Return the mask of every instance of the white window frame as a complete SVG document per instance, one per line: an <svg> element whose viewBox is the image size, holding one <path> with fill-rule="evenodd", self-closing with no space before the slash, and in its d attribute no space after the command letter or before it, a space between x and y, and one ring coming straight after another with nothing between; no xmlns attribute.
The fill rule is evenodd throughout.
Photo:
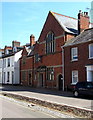
<svg viewBox="0 0 93 120"><path fill-rule="evenodd" d="M7 61L7 67L10 67L10 58L8 58Z"/></svg>
<svg viewBox="0 0 93 120"><path fill-rule="evenodd" d="M72 83L71 84L75 85L78 81L78 71L77 70L73 70L75 71L72 71ZM74 81L76 80L73 79L76 78L77 79L75 83ZM75 74L76 72L76 76ZM75 75L75 76L74 77L74 75Z"/></svg>
<svg viewBox="0 0 93 120"><path fill-rule="evenodd" d="M71 48L71 59L72 61L77 61L78 60L78 47L73 47L73 48ZM74 54L76 54L74 55ZM75 53L76 52L76 53Z"/></svg>
<svg viewBox="0 0 93 120"><path fill-rule="evenodd" d="M51 33L51 41L47 41L46 39L46 53L49 54L56 52L55 51L55 44L54 33L50 31L47 35L47 39Z"/></svg>
<svg viewBox="0 0 93 120"><path fill-rule="evenodd" d="M91 56L91 46L93 50L93 43L90 44L89 45L89 59L93 59L93 56Z"/></svg>

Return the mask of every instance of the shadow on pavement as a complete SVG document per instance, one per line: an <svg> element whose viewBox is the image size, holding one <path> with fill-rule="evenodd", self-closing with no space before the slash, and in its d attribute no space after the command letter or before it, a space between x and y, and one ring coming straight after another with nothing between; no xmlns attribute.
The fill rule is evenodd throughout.
<svg viewBox="0 0 93 120"><path fill-rule="evenodd" d="M14 85L13 85L0 85L0 91L8 91L12 92L15 91L13 92L20 91L18 92L22 91L29 92L33 92L41 94L49 94L59 96L70 97L74 97L73 94L73 92L69 91L60 91L52 89L46 88L36 88L29 86ZM89 96L80 96L79 99L84 99L93 100L93 97Z"/></svg>

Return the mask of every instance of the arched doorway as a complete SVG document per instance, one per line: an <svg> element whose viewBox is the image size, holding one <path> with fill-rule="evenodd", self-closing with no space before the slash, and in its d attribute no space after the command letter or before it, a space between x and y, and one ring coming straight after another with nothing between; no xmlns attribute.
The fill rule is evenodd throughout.
<svg viewBox="0 0 93 120"><path fill-rule="evenodd" d="M60 74L58 77L58 90L63 90L63 76Z"/></svg>

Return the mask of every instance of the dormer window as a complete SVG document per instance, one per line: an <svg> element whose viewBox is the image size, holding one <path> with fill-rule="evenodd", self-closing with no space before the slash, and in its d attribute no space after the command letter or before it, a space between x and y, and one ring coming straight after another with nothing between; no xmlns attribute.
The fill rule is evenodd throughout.
<svg viewBox="0 0 93 120"><path fill-rule="evenodd" d="M47 53L51 53L55 52L55 47L54 34L53 32L49 32L47 35L46 40L46 53L49 54Z"/></svg>
<svg viewBox="0 0 93 120"><path fill-rule="evenodd" d="M13 52L17 52L17 47L15 47L17 46L13 47Z"/></svg>
<svg viewBox="0 0 93 120"><path fill-rule="evenodd" d="M9 50L6 49L5 54L9 54Z"/></svg>

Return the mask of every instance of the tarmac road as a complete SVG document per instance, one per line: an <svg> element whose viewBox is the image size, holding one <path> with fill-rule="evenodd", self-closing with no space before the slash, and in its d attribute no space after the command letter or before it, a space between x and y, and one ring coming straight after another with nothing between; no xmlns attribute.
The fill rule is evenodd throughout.
<svg viewBox="0 0 93 120"><path fill-rule="evenodd" d="M0 98L0 106L2 106L2 110L0 107L0 118L55 118L53 116L40 111L38 111L34 109L27 107L23 106L12 101L12 102L6 99Z"/></svg>

